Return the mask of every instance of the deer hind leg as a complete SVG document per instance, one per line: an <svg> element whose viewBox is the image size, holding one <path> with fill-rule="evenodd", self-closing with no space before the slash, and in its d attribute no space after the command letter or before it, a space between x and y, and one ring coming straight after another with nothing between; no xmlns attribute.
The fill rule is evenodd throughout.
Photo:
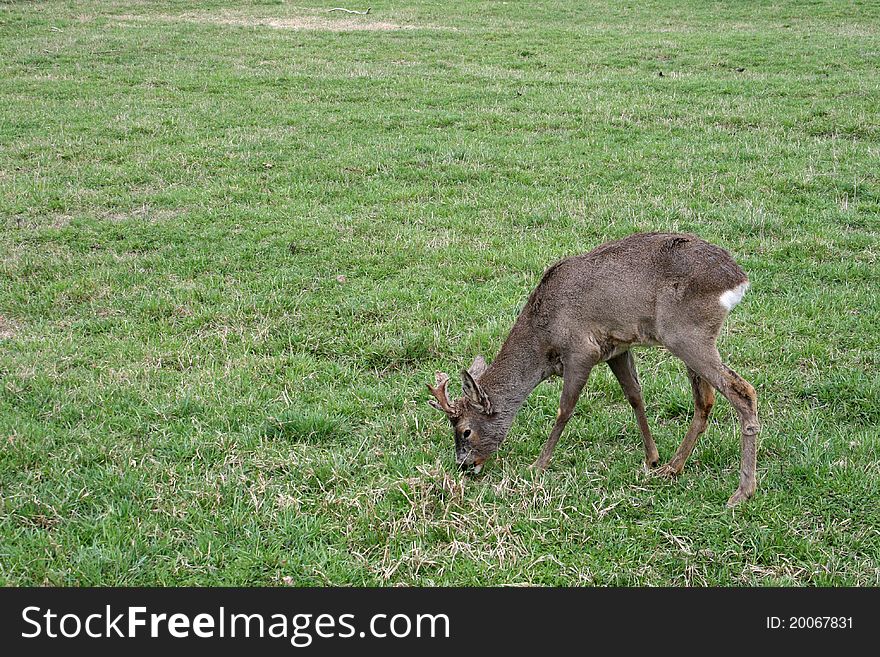
<svg viewBox="0 0 880 657"><path fill-rule="evenodd" d="M760 425L757 415L757 399L756 392L753 386L730 368L723 366L724 371L726 396L738 413L741 425L741 453L740 482L738 488L728 501L727 506L732 507L744 501L753 495L756 489L756 467L757 435L760 430Z"/></svg>
<svg viewBox="0 0 880 657"><path fill-rule="evenodd" d="M693 450L698 439L706 429L709 416L715 400L714 390L711 384L700 376L688 366L688 375L691 382L695 407L694 416L688 431L681 444L669 463L656 472L660 475L677 477L682 471L686 462Z"/></svg>
<svg viewBox="0 0 880 657"><path fill-rule="evenodd" d="M554 449L564 429L574 410L581 393L586 383L593 365L593 361L583 364L565 363L563 372L563 388L556 420L550 435L547 440L538 459L532 466L539 470L544 470L548 465Z"/></svg>
<svg viewBox="0 0 880 657"><path fill-rule="evenodd" d="M728 500L728 506L734 506L752 496L756 489L756 463L757 435L760 429L757 413L757 399L755 389L742 377L722 363L713 339L709 342L686 341L676 344L667 344L671 351L685 361L689 368L705 379L716 389L726 397L738 414L741 427L741 460L739 485L736 491Z"/></svg>
<svg viewBox="0 0 880 657"><path fill-rule="evenodd" d="M628 351L606 361L617 379L626 397L633 409L644 444L646 468L655 468L659 463L659 455L648 425L645 411L645 407L632 353Z"/></svg>

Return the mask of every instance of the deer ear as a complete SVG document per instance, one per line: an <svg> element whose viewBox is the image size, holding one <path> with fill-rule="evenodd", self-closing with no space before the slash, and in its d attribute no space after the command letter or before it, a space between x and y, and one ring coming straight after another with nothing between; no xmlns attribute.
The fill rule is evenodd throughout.
<svg viewBox="0 0 880 657"><path fill-rule="evenodd" d="M491 404L488 396L483 389L476 381L468 370L462 370L462 381L463 391L468 399L482 410L487 415L492 413Z"/></svg>
<svg viewBox="0 0 880 657"><path fill-rule="evenodd" d="M478 355L474 360L470 367L468 368L468 372L470 373L474 380L478 379L487 370L488 366L482 355Z"/></svg>

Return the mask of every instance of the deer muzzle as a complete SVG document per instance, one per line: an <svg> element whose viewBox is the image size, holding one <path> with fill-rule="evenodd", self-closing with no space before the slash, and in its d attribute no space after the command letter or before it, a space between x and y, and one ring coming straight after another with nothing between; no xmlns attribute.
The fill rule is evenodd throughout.
<svg viewBox="0 0 880 657"><path fill-rule="evenodd" d="M476 457L470 454L460 457L456 457L456 462L459 468L464 471L469 471L470 474L476 475L481 471L486 458Z"/></svg>

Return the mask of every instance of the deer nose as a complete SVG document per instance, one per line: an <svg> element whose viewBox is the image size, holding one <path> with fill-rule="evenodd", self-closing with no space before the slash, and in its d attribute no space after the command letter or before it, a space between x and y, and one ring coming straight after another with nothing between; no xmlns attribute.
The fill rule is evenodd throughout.
<svg viewBox="0 0 880 657"><path fill-rule="evenodd" d="M467 456L463 457L457 457L456 462L460 470L468 472L475 475L480 473L485 459L476 458L470 461Z"/></svg>

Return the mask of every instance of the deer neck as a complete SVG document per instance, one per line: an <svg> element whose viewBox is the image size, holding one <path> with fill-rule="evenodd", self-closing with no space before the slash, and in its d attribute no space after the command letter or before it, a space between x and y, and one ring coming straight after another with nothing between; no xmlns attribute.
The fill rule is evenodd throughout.
<svg viewBox="0 0 880 657"><path fill-rule="evenodd" d="M553 372L545 350L536 338L535 332L521 322L517 322L495 359L480 378L479 383L488 394L494 408L508 429L512 423L515 416L535 387Z"/></svg>

